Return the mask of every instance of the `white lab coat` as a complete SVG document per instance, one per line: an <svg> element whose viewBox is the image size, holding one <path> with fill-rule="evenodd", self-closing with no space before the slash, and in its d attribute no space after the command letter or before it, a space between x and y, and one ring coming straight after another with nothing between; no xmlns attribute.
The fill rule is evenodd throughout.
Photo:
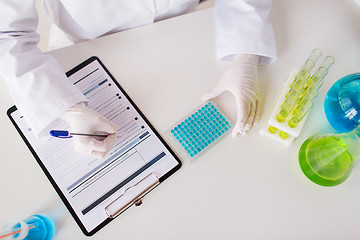
<svg viewBox="0 0 360 240"><path fill-rule="evenodd" d="M38 18L35 6L35 0L0 0L0 72L7 83L15 103L25 117L35 133L40 136L46 133L51 128L51 124L68 109L72 106L86 99L67 79L62 69L52 57L41 52L37 47L39 36L36 32ZM136 27L192 11L198 3L199 0L44 0L44 12L55 23L50 37L50 45L54 47L90 39ZM260 63L271 63L276 57L275 41L271 24L268 19L271 4L271 0L217 0L216 5L217 43L217 53L219 59L231 59L235 53L248 53L260 55Z"/></svg>

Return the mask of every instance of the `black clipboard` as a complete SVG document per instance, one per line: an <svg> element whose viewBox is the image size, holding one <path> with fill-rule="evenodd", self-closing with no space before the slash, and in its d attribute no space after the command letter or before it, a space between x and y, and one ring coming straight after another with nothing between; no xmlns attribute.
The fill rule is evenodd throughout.
<svg viewBox="0 0 360 240"><path fill-rule="evenodd" d="M182 166L181 162L169 146L163 139L111 74L97 57L93 56L83 62L66 73L69 79L85 69L97 65L105 77L105 80L100 78L98 84L95 82L93 87L88 87L83 93L88 93L92 89L99 91L101 85L105 89L106 85L114 89L113 83L120 92L115 95L120 99L125 98L133 109L133 113L137 113L139 119L144 123L141 130L143 134L134 140L137 145L126 145L129 149L125 152L121 152L122 150L120 143L118 149L111 152L116 157L111 160L120 159L132 150L142 144L146 144L151 140L152 144L162 144L154 146L154 150L164 148L160 154L154 153L155 158L144 159L144 164L130 174L126 178L119 180L114 178L114 182L119 181L117 185L109 187L108 191L86 208L82 208L80 214L74 203L69 198L69 191L65 191L63 186L53 172L47 167L47 163L43 158L41 148L34 144L34 139L31 135L31 130L27 127L22 115L14 105L8 109L7 114L39 165L51 183L73 217L83 232L87 236L91 236L132 205L140 205L142 199L145 195L178 170ZM86 226L82 214L87 214L95 209L98 211L103 207L107 217L93 227ZM78 195L84 194L86 190L84 182L78 182L77 185L73 186L71 191L79 191ZM103 168L93 168L97 171L91 173L96 174L111 165L102 165ZM89 76L94 70L79 79L73 83L78 83ZM85 189L80 193L79 186ZM106 172L104 176L112 171L108 167L109 172ZM86 181L89 186L89 180L85 178ZM127 157L123 162L129 161ZM69 140L60 139L64 142ZM89 178L95 176L90 174ZM153 173L157 171L162 173ZM120 164L113 168L117 168Z"/></svg>

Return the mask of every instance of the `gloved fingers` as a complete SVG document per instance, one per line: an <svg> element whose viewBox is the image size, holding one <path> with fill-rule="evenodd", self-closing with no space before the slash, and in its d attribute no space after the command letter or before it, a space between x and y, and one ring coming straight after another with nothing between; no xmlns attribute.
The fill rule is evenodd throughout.
<svg viewBox="0 0 360 240"><path fill-rule="evenodd" d="M87 152L90 153L91 155L95 152L99 152L104 154L102 155L105 156L114 145L116 141L117 136L116 134L112 134L103 139L104 140L99 140L95 138L92 138L92 144L88 146L92 148Z"/></svg>
<svg viewBox="0 0 360 240"><path fill-rule="evenodd" d="M102 131L107 133L112 134L116 133L116 127L113 123L109 121L105 118L101 116L100 122L99 123L99 127L102 129L97 131Z"/></svg>
<svg viewBox="0 0 360 240"><path fill-rule="evenodd" d="M85 153L96 157L100 156L104 157L113 146L116 140L117 135L116 134L112 134L103 139L104 140L99 140L94 137L79 136L75 136L74 139L74 149L79 152Z"/></svg>
<svg viewBox="0 0 360 240"><path fill-rule="evenodd" d="M117 135L115 134L111 134L103 140L97 140L95 141L102 142L105 146L105 151L102 151L92 150L91 155L92 157L99 158L104 158L109 151L111 150L115 143L117 138Z"/></svg>
<svg viewBox="0 0 360 240"><path fill-rule="evenodd" d="M259 99L257 100L256 101L256 112L255 114L254 121L253 125L257 125L257 123L258 123L261 116L262 110L262 105L260 99Z"/></svg>
<svg viewBox="0 0 360 240"><path fill-rule="evenodd" d="M252 101L251 104L249 115L248 114L248 119L246 121L243 130L244 128L245 133L249 131L252 126L253 126L255 121L255 117L257 114L257 102L259 101Z"/></svg>
<svg viewBox="0 0 360 240"><path fill-rule="evenodd" d="M92 134L93 133L103 134L106 133L110 134L108 137L104 138L85 136L74 136L74 149L79 152L84 153L98 157L102 157L106 155L108 151L112 148L116 141L116 126L104 117L94 110L86 106L84 102L77 104L68 110L62 115L62 119L66 121L70 126L72 131L78 133Z"/></svg>
<svg viewBox="0 0 360 240"><path fill-rule="evenodd" d="M215 85L211 91L206 94L203 95L202 98L203 101L206 101L214 98L221 94L225 90L222 86L222 85L218 83L218 84Z"/></svg>
<svg viewBox="0 0 360 240"><path fill-rule="evenodd" d="M232 132L232 137L235 137L239 135L240 133L241 135L240 130L240 123L241 125L240 121L236 121L235 125Z"/></svg>
<svg viewBox="0 0 360 240"><path fill-rule="evenodd" d="M232 136L235 137L240 134L241 134L243 135L247 133L244 130L244 126L249 116L251 104L250 107L248 102L243 98L239 98L241 97L237 98L236 97L237 113L237 119L234 128L232 132Z"/></svg>
<svg viewBox="0 0 360 240"><path fill-rule="evenodd" d="M92 151L91 153L91 157L98 158L104 158L107 153L96 151Z"/></svg>

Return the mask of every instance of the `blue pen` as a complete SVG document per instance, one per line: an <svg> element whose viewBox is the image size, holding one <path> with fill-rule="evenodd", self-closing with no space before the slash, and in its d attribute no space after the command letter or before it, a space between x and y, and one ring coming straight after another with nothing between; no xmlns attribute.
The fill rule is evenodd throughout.
<svg viewBox="0 0 360 240"><path fill-rule="evenodd" d="M50 133L51 136L59 138L72 138L74 135L79 136L85 136L102 137L106 137L110 135L111 134L96 134L78 133L74 133L64 130L51 130Z"/></svg>

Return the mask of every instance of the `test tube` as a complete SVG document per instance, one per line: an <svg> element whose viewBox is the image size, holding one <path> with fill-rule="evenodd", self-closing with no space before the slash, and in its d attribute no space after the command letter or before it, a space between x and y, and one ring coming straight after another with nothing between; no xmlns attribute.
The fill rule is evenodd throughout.
<svg viewBox="0 0 360 240"><path fill-rule="evenodd" d="M289 120L288 125L289 127L294 128L296 127L309 111L312 107L313 106L313 102L312 101L308 104L304 105L301 106L293 117Z"/></svg>
<svg viewBox="0 0 360 240"><path fill-rule="evenodd" d="M317 96L319 94L319 90L322 85L323 85L323 81L321 81L316 87L312 88L312 92L303 96L299 101L297 105L294 109L292 113L295 115L302 107L302 106L306 106L310 104L310 103L314 101L314 100Z"/></svg>
<svg viewBox="0 0 360 240"><path fill-rule="evenodd" d="M320 67L324 67L328 70L335 62L335 59L331 56L327 56L322 63Z"/></svg>
<svg viewBox="0 0 360 240"><path fill-rule="evenodd" d="M327 75L328 71L325 67L319 67L319 68L312 76L308 81L307 83L307 87L302 91L301 96L296 106L293 111L294 115L302 105L305 105L313 101L316 96L317 96L319 89L323 84L323 78Z"/></svg>
<svg viewBox="0 0 360 240"><path fill-rule="evenodd" d="M333 57L329 56L327 56L322 63L315 73L313 75L306 84L303 92L307 91L309 87L311 87L315 86L325 77L328 72L329 68L333 65L335 61Z"/></svg>
<svg viewBox="0 0 360 240"><path fill-rule="evenodd" d="M325 67L321 66L314 74L309 80L308 88L303 92L302 96L293 112L293 117L289 120L288 124L291 128L295 128L299 123L305 116L309 111L312 108L314 99L316 98L319 93L319 89L323 84L323 78L327 75L328 71L329 70Z"/></svg>
<svg viewBox="0 0 360 240"><path fill-rule="evenodd" d="M273 126L269 126L268 131L273 134L277 132L279 130L277 128Z"/></svg>
<svg viewBox="0 0 360 240"><path fill-rule="evenodd" d="M322 67L319 67L319 68L311 77L306 84L306 85L301 94L301 96L300 100L302 100L302 98L310 96L316 92L321 85L322 87L323 82L323 78L327 75L328 72L326 68Z"/></svg>
<svg viewBox="0 0 360 240"><path fill-rule="evenodd" d="M314 67L317 61L322 54L322 52L318 49L314 49L304 64L295 77L295 78L290 87L289 91L287 95L291 92L294 87L297 88L302 87L302 84L309 78L310 74L310 73Z"/></svg>
<svg viewBox="0 0 360 240"><path fill-rule="evenodd" d="M312 103L319 93L319 89L323 84L323 79L327 74L330 67L334 64L335 60L332 56L327 56L324 60L321 65L317 70L311 77L307 82L300 99L297 105L293 111L293 117L288 123L289 127L295 128L298 124L309 111L313 105Z"/></svg>
<svg viewBox="0 0 360 240"><path fill-rule="evenodd" d="M296 76L295 79L290 87L290 89L285 98L285 100L281 107L281 109L279 113L276 118L278 122L285 122L285 121L287 117L296 105L300 97L305 84L307 81L310 75L311 70L312 70L315 65L316 62L322 54L322 52L318 49L314 49L311 54L309 58L305 61L305 63Z"/></svg>
<svg viewBox="0 0 360 240"><path fill-rule="evenodd" d="M284 139L286 139L290 136L289 135L287 132L281 131L280 131L279 136Z"/></svg>
<svg viewBox="0 0 360 240"><path fill-rule="evenodd" d="M276 117L277 121L280 122L285 122L286 119L289 114L297 102L299 93L292 91L286 99L281 107L279 114Z"/></svg>

